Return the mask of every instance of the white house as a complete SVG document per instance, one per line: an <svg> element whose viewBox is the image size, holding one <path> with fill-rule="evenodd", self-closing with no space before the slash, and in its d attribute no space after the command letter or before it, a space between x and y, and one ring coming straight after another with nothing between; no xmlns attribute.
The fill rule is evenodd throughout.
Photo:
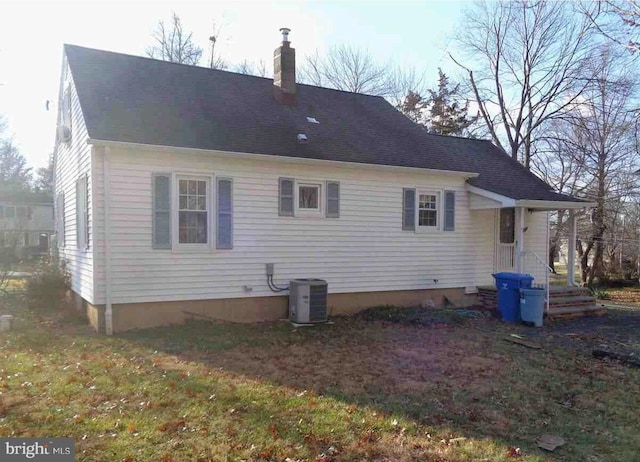
<svg viewBox="0 0 640 462"><path fill-rule="evenodd" d="M41 196L33 197L25 192L22 196L0 198L0 250L7 249L17 258L26 258L38 255L45 255L49 252L50 240L53 233L54 221L53 204L43 201Z"/></svg>
<svg viewBox="0 0 640 462"><path fill-rule="evenodd" d="M503 270L527 270L544 282L548 239L548 210L585 207L580 200L559 194L488 141L427 135L382 98L295 83L295 53L286 36L274 54L275 80L66 45L60 88L62 105L55 156L57 233L61 256L68 261L74 291L82 299L93 326L108 333L181 321L191 316L233 321L273 320L286 316L287 292L273 292L267 283L266 264L274 264L274 282L283 287L293 278L327 279L329 314L347 313L377 304L441 304L443 297L460 304L472 303L478 286L492 283L492 272Z"/></svg>

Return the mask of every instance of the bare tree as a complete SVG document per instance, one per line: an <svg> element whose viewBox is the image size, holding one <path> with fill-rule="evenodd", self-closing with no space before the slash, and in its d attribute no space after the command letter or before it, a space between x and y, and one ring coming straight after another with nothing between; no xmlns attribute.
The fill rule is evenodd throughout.
<svg viewBox="0 0 640 462"><path fill-rule="evenodd" d="M214 20L212 34L209 38L210 43L209 68L214 69L227 69L227 63L222 57L217 49L220 39L220 35L223 27L217 25Z"/></svg>
<svg viewBox="0 0 640 462"><path fill-rule="evenodd" d="M318 86L329 86L336 89L359 93L365 93L375 95L386 95L389 91L388 82L392 67L388 64L378 64L367 51L359 50L347 45L342 45L331 48L326 55L322 56L316 51L313 55L307 56L300 72L302 80Z"/></svg>
<svg viewBox="0 0 640 462"><path fill-rule="evenodd" d="M258 63L250 62L245 59L240 63L233 68L234 71L243 74L252 75L262 77L267 77L270 75L268 74L265 62L261 59Z"/></svg>
<svg viewBox="0 0 640 462"><path fill-rule="evenodd" d="M452 56L453 60L467 72L469 87L493 142L529 168L531 160L536 133L544 123L561 115L577 101L587 83L582 78L582 71L588 60L591 47L590 36L592 25L584 16L577 13L569 2L562 2L517 0L519 1L479 2L468 12L458 37L459 46L468 52L469 64L465 65Z"/></svg>
<svg viewBox="0 0 640 462"><path fill-rule="evenodd" d="M531 162L531 169L556 191L578 197L584 197L586 188L591 184L587 179L584 153L574 149L571 144L567 142L567 134L572 132L571 124L568 120L555 119L544 125L545 136L536 143L536 150ZM563 238L567 236L569 232L567 219L569 214L564 210L558 210L552 214L550 228L548 265L555 274L554 262L562 243Z"/></svg>
<svg viewBox="0 0 640 462"><path fill-rule="evenodd" d="M567 130L559 140L567 152L572 153L580 169L573 174L586 196L596 204L580 231L577 250L580 257L583 283L591 285L596 277L601 279L605 273L605 240L607 230L611 227L621 203L628 200L637 186L637 153L633 139L634 117L628 106L632 103L636 86L635 76L626 63L620 61L621 56L605 46L601 51L602 62L593 61L590 65L591 77L579 104L565 117Z"/></svg>
<svg viewBox="0 0 640 462"><path fill-rule="evenodd" d="M378 63L368 51L355 48L348 45L340 45L329 49L327 53L322 56L317 50L313 55L306 56L299 72L300 80L304 83L347 91L385 97L395 107L400 108L409 91L424 93L422 76L418 75L415 69L404 69L389 63Z"/></svg>
<svg viewBox="0 0 640 462"><path fill-rule="evenodd" d="M155 44L147 47L146 52L149 57L176 63L194 65L198 65L202 56L203 50L193 42L193 33L184 31L179 15L172 11L171 25L165 25L164 21L159 21L155 31L151 34Z"/></svg>
<svg viewBox="0 0 640 462"><path fill-rule="evenodd" d="M587 6L583 7L586 15L603 35L634 53L640 52L640 0L606 0L597 2L595 8Z"/></svg>

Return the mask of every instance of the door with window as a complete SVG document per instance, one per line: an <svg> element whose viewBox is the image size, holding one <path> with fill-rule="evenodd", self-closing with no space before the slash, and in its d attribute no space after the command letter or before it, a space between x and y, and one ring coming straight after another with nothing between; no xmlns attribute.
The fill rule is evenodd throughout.
<svg viewBox="0 0 640 462"><path fill-rule="evenodd" d="M514 271L515 267L515 250L516 246L515 241L515 208L503 208L499 210L499 215L497 231L496 266L496 271Z"/></svg>

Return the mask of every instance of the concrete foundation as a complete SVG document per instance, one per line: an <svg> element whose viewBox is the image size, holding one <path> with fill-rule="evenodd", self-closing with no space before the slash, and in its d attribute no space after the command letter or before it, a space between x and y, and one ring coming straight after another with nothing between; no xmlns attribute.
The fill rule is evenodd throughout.
<svg viewBox="0 0 640 462"><path fill-rule="evenodd" d="M165 301L141 303L113 304L113 333L140 328L147 328L182 323L189 319L198 319L225 322L258 322L273 321L287 317L288 307L288 296L281 296L175 301ZM329 316L349 315L370 307L382 305L442 307L446 300L455 306L470 306L476 304L477 298L475 294L464 294L464 288L453 288L449 289L437 289L402 291L384 291L328 294ZM105 332L104 305L93 305L83 301L89 322L99 332Z"/></svg>

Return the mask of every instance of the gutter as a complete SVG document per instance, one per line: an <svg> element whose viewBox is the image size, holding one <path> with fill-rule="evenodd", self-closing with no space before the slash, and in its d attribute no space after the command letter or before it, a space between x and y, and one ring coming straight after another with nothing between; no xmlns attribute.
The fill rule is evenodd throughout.
<svg viewBox="0 0 640 462"><path fill-rule="evenodd" d="M595 206L597 204L592 202L556 201L533 200L516 200L516 206L530 208L534 208L552 210L577 210Z"/></svg>
<svg viewBox="0 0 640 462"><path fill-rule="evenodd" d="M110 217L110 147L105 147L103 153L103 177L104 193L103 197L104 205L104 253L105 289L105 331L107 335L113 335L113 315L111 299L111 257L110 240L111 236Z"/></svg>
<svg viewBox="0 0 640 462"><path fill-rule="evenodd" d="M135 143L128 142L112 141L88 138L86 143L95 146L101 146L107 148L138 149L159 152L165 152L182 154L201 155L214 155L220 157L236 159L253 159L258 160L308 164L325 166L329 163L348 168L352 168L361 170L366 169L398 171L402 172L425 173L442 176L459 177L467 179L479 176L480 173L459 171L431 169L425 168L363 163L294 157L266 154L247 153L228 151L213 150Z"/></svg>

